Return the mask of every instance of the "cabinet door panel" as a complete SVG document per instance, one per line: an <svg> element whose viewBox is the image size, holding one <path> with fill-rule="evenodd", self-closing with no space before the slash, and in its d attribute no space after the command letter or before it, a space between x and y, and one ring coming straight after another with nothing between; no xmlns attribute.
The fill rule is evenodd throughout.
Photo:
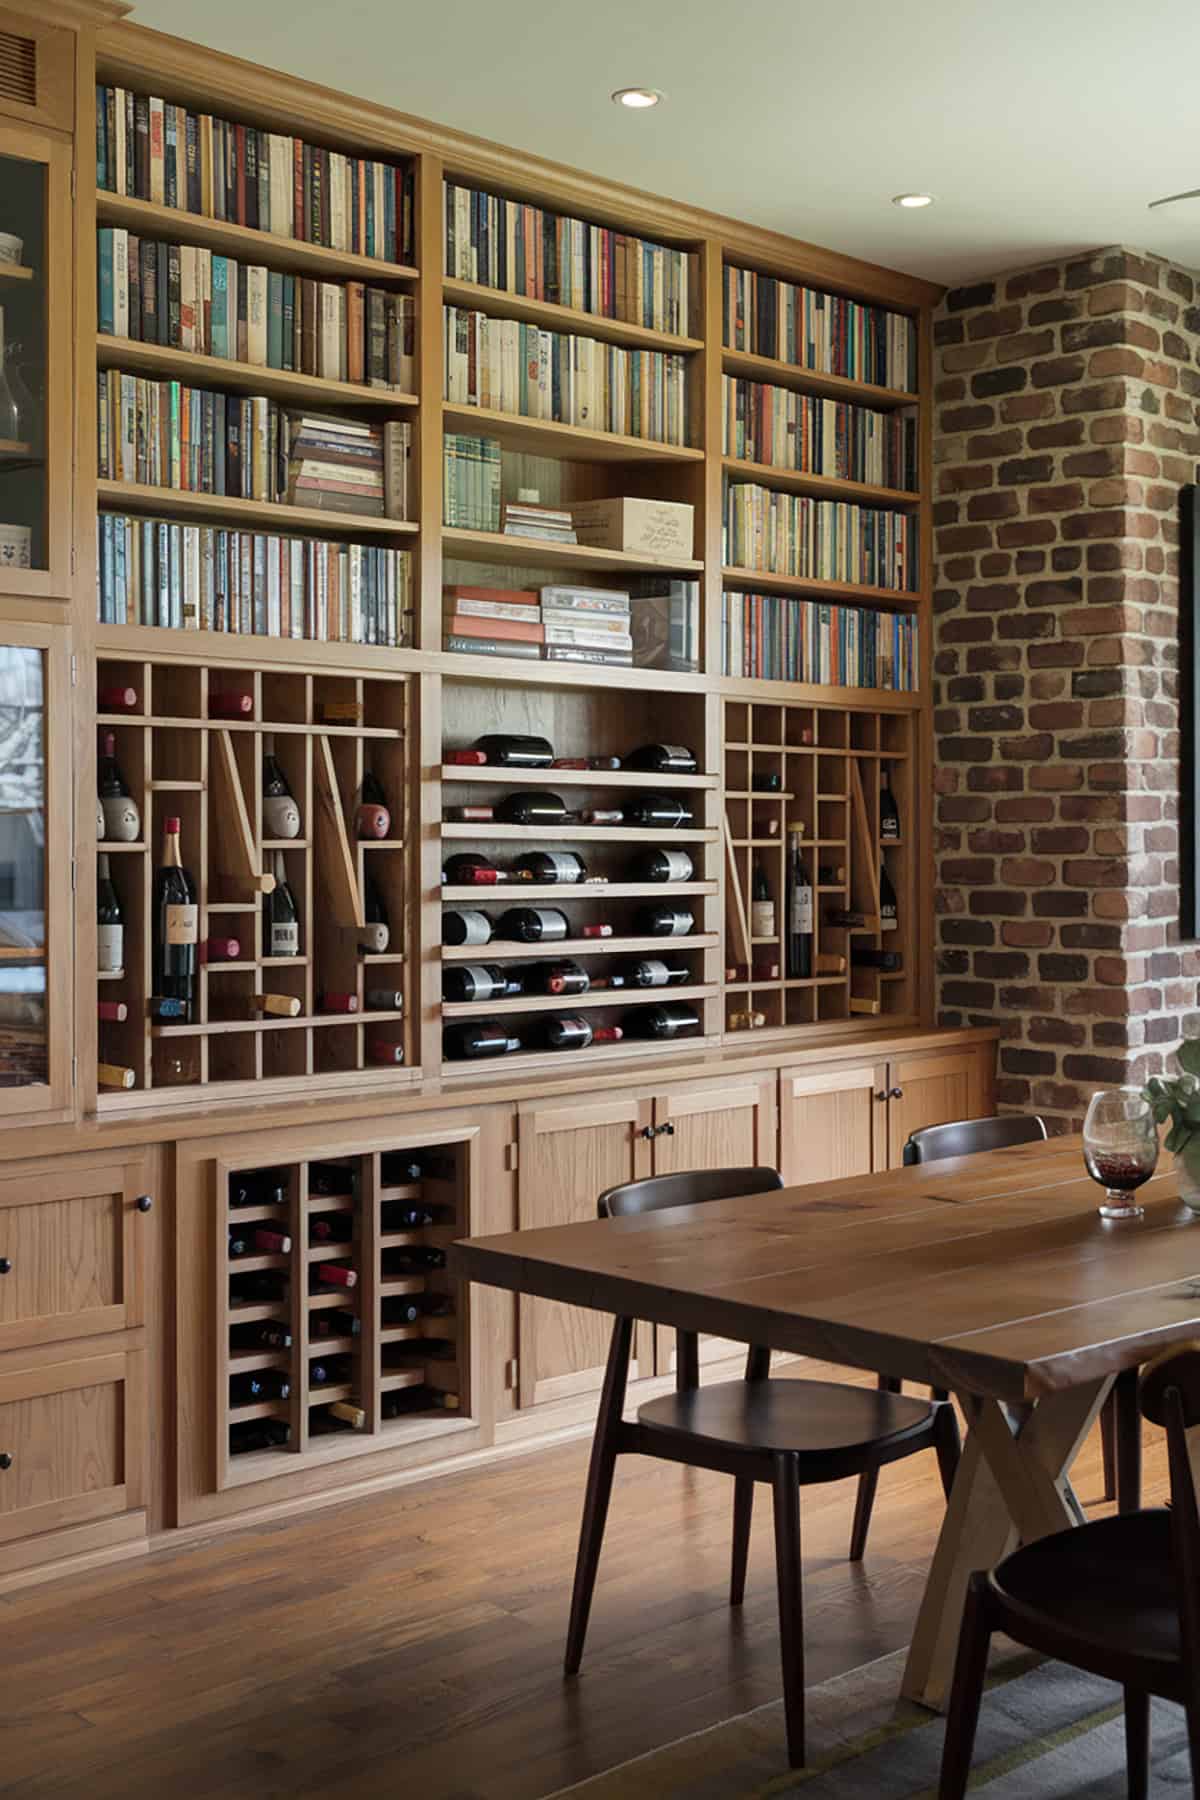
<svg viewBox="0 0 1200 1800"><path fill-rule="evenodd" d="M135 1327L143 1322L142 1279L143 1241L148 1225L136 1205L141 1163L111 1163L79 1169L65 1166L0 1180L0 1350Z"/></svg>
<svg viewBox="0 0 1200 1800"><path fill-rule="evenodd" d="M888 1109L889 1167L902 1165L904 1144L913 1131L932 1125L980 1116L987 1103L979 1054L974 1048L940 1053L897 1058L889 1066L889 1088L891 1092Z"/></svg>
<svg viewBox="0 0 1200 1800"><path fill-rule="evenodd" d="M597 1197L605 1188L650 1174L649 1142L640 1135L651 1121L650 1098L617 1094L612 1099L550 1105L523 1103L518 1110L518 1229L530 1229L596 1218ZM520 1405L527 1406L597 1389L602 1383L612 1325L611 1315L521 1295L518 1304L519 1333L518 1382ZM636 1360L631 1367L631 1377L650 1372Z"/></svg>
<svg viewBox="0 0 1200 1800"><path fill-rule="evenodd" d="M142 1500L141 1351L93 1357L0 1375L0 1455L10 1460L0 1471L0 1544L122 1513L140 1506Z"/></svg>
<svg viewBox="0 0 1200 1800"><path fill-rule="evenodd" d="M877 1097L886 1092L886 1066L866 1064L821 1071L781 1070L781 1172L789 1186L830 1182L887 1168L886 1100Z"/></svg>

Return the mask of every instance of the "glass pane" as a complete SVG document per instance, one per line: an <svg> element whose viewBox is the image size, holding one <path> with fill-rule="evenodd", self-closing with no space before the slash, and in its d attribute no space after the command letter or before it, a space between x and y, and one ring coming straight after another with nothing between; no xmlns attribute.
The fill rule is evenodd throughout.
<svg viewBox="0 0 1200 1800"><path fill-rule="evenodd" d="M0 645L0 1088L24 1087L48 1082L48 1039L45 912L46 856L45 831L45 732L43 652L32 648Z"/></svg>
<svg viewBox="0 0 1200 1800"><path fill-rule="evenodd" d="M47 169L42 163L0 155L0 592L8 570L47 567L45 432L46 359L45 252Z"/></svg>

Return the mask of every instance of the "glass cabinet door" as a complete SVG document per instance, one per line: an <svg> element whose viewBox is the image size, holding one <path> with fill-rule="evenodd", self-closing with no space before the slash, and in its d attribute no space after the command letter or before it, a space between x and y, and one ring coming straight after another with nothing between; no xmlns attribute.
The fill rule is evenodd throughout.
<svg viewBox="0 0 1200 1800"><path fill-rule="evenodd" d="M71 495L70 318L71 300L70 164L67 148L41 133L0 125L0 595L70 595Z"/></svg>

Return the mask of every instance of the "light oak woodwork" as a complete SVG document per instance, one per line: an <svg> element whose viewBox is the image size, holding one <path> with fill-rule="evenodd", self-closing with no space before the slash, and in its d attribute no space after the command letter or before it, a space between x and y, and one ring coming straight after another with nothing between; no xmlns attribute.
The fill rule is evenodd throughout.
<svg viewBox="0 0 1200 1800"><path fill-rule="evenodd" d="M887 1064L869 1062L817 1075L785 1068L780 1072L780 1171L788 1184L811 1185L879 1172L889 1167L885 1101L877 1097L887 1089Z"/></svg>
<svg viewBox="0 0 1200 1800"><path fill-rule="evenodd" d="M208 354L193 353L100 332L95 339L96 361L101 368L111 367L196 385L261 394L303 405L399 410L418 405L416 394L313 376L297 371L286 371Z"/></svg>

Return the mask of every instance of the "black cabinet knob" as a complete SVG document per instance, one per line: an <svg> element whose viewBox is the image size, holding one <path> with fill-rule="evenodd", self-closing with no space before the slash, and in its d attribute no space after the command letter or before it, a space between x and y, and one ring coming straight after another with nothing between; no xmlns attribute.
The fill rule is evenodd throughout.
<svg viewBox="0 0 1200 1800"><path fill-rule="evenodd" d="M137 1210L144 1214L149 1213L153 1207L153 1197L147 1194L138 1197L135 1203Z"/></svg>
<svg viewBox="0 0 1200 1800"><path fill-rule="evenodd" d="M896 1086L890 1090L890 1098L898 1099L903 1097L903 1088Z"/></svg>
<svg viewBox="0 0 1200 1800"><path fill-rule="evenodd" d="M3 1255L0 1259L0 1276L6 1275L11 1272L12 1266L11 1259Z"/></svg>
<svg viewBox="0 0 1200 1800"><path fill-rule="evenodd" d="M7 1470L12 1466L13 1458L11 1454L7 1452L0 1452L0 1470Z"/></svg>
<svg viewBox="0 0 1200 1800"><path fill-rule="evenodd" d="M874 1097L877 1102L885 1102L888 1097L888 1091L880 1089L875 1092Z"/></svg>

